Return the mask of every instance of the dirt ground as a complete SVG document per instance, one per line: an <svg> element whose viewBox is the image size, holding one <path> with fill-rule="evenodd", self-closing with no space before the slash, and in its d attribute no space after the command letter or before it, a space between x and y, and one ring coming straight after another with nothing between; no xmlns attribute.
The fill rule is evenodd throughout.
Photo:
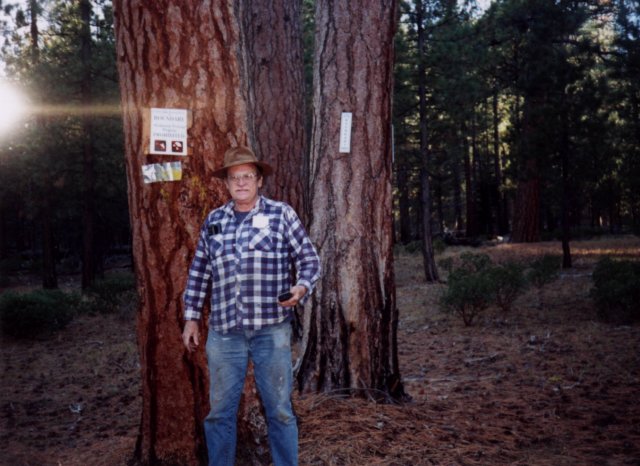
<svg viewBox="0 0 640 466"><path fill-rule="evenodd" d="M540 293L533 289L519 299L508 316L491 310L472 327L464 327L457 317L440 312L437 302L444 285L423 284L420 256L401 253L396 256L397 300L400 313L399 346L402 378L412 402L385 405L328 394L295 398L300 424L300 464L316 465L640 465L640 327L598 323L589 294L593 265L603 255L640 258L640 238L624 237L614 239L576 242L572 244L574 266ZM30 342L3 338L0 359L0 465L124 465L133 453L140 414L140 384L133 315L81 316L54 337ZM547 252L559 253L558 243L540 243L532 245L497 245L473 250L491 255L495 259L533 257ZM449 248L443 255L459 255L465 248Z"/></svg>

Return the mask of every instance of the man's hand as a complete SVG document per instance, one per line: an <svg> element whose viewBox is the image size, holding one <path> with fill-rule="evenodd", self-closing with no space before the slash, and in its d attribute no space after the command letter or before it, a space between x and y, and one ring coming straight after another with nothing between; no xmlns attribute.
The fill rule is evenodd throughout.
<svg viewBox="0 0 640 466"><path fill-rule="evenodd" d="M292 307L296 305L304 296L307 292L306 287L301 285L296 285L290 289L292 296L291 298L285 301L279 302L280 305L284 307Z"/></svg>
<svg viewBox="0 0 640 466"><path fill-rule="evenodd" d="M198 321L191 320L186 322L184 328L182 336L184 345L189 352L193 352L198 348L199 344L199 334Z"/></svg>

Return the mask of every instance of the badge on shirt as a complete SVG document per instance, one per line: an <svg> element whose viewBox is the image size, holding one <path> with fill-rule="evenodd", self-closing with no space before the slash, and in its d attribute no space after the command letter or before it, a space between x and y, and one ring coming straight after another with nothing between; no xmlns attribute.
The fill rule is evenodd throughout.
<svg viewBox="0 0 640 466"><path fill-rule="evenodd" d="M268 227L269 223L269 221L268 217L262 214L256 214L252 219L252 226L255 228L260 228L260 229Z"/></svg>

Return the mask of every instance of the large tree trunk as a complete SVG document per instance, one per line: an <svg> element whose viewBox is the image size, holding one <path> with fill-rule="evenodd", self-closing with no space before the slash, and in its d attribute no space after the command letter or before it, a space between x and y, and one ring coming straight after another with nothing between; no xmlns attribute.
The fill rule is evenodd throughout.
<svg viewBox="0 0 640 466"><path fill-rule="evenodd" d="M269 163L274 169L274 173L265 184L264 194L272 198L284 201L293 206L303 222L307 220L308 204L305 190L307 171L304 84L304 69L303 64L301 3L284 0L253 0L249 2L238 2L238 14L241 21L241 67L243 78L247 85L243 87L246 93L249 142L259 159ZM238 441L238 461L246 461L250 463L255 459L268 463L269 457L266 441L266 425L257 393L252 365L250 365L239 410ZM256 442L261 443L261 448L257 448Z"/></svg>
<svg viewBox="0 0 640 466"><path fill-rule="evenodd" d="M243 28L243 69L252 84L247 91L248 113L251 120L249 127L250 142L258 158L274 166L274 175L265 186L265 193L272 198L285 201L292 205L304 222L308 208L304 188L305 166L303 162L306 149L304 82L301 18L301 2L282 0L253 0L249 2L239 2Z"/></svg>
<svg viewBox="0 0 640 466"><path fill-rule="evenodd" d="M91 4L89 0L79 0L81 26L81 57L82 69L81 96L83 109L82 122L83 168L83 189L82 240L83 244L82 253L82 269L81 286L84 291L94 283L96 275L96 253L94 233L95 215L95 198L94 190L95 180L92 138L92 122L90 113L92 104L91 85L92 80L91 65L91 32L90 28L91 10Z"/></svg>
<svg viewBox="0 0 640 466"><path fill-rule="evenodd" d="M524 102L520 136L520 157L524 166L519 172L513 216L512 241L516 243L523 242L536 242L540 240L540 171L538 161L539 154L536 152L541 149L535 144L535 133L537 125L535 119L540 117L536 111L540 101L538 96L526 97Z"/></svg>
<svg viewBox="0 0 640 466"><path fill-rule="evenodd" d="M305 312L304 359L296 378L302 391L343 390L347 393L378 398L403 396L397 354L397 314L393 268L392 230L391 104L395 0L369 2L365 0L319 0L316 5L316 44L314 70L314 111L311 147L311 192L312 214L310 233L320 252L323 274ZM338 153L341 112L353 112L353 125L350 153Z"/></svg>
<svg viewBox="0 0 640 466"><path fill-rule="evenodd" d="M261 23L261 5L252 4L252 10L234 11L234 3L165 0L153 2L115 0L114 4L117 45L117 56L124 115L126 161L136 274L141 301L138 320L138 334L143 380L143 412L136 456L144 464L196 464L206 459L202 422L208 411L208 381L204 351L191 358L186 354L181 341L182 319L182 293L201 224L207 213L228 199L222 184L209 174L221 164L224 151L231 145L250 144L282 174L289 167L279 161L282 155L291 166L301 167L301 124L295 119L286 119L277 114L290 105L297 105L300 89L283 86L264 94L265 87L276 86L284 69L295 62L291 55L285 60L251 41L262 40L265 46L278 43L279 53L286 53L286 38L295 34L289 30L272 42L276 29L272 29L268 37L256 36L277 24L283 27L288 17L295 22L294 6L274 6L268 27ZM190 155L184 158L146 155L147 133L146 109L150 107L184 108L192 110L192 125L189 131ZM181 182L142 184L141 164L180 159L183 163L183 178ZM301 188L276 187L274 193L295 203ZM256 450L243 444L243 438L239 438L239 452ZM254 59L249 57L260 57L260 68L247 65ZM202 326L204 345L206 314ZM265 124L258 120L273 119Z"/></svg>
<svg viewBox="0 0 640 466"><path fill-rule="evenodd" d="M517 187L513 219L512 242L518 243L523 242L536 242L540 240L540 181L537 164L535 159L531 159L527 161L527 170L528 176L520 180Z"/></svg>

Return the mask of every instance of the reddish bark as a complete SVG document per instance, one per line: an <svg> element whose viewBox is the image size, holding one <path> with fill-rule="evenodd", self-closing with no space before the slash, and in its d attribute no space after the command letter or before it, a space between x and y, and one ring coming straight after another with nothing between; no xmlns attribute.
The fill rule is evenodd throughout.
<svg viewBox="0 0 640 466"><path fill-rule="evenodd" d="M391 101L395 2L391 0L376 2L319 0L316 5L316 45L314 71L314 111L311 144L311 196L312 214L310 234L320 253L323 275L305 312L304 359L298 375L299 386L306 391L326 391L340 389L356 394L375 397L400 396L402 389L399 378L396 335L397 317L392 253L391 130ZM338 153L341 112L353 112L350 153Z"/></svg>
<svg viewBox="0 0 640 466"><path fill-rule="evenodd" d="M190 261L204 216L213 208L226 200L226 193L222 184L208 175L220 165L224 151L232 144L247 143L246 106L241 90L240 64L236 53L239 43L239 27L231 5L171 0L150 2L115 0L114 4L117 45L117 59L124 116L126 162L136 276L141 301L138 317L138 337L143 383L143 409L136 456L144 464L172 463L197 464L205 455L201 423L208 409L207 369L203 350L193 358L188 357L182 345L182 294ZM183 158L183 177L182 182L143 184L141 166L146 163L168 161L167 157L146 155L147 133L145 114L148 107L184 108L192 110L192 125L189 131L189 144L193 154Z"/></svg>
<svg viewBox="0 0 640 466"><path fill-rule="evenodd" d="M301 12L301 2L292 2L285 0L253 0L249 2L240 2L240 13L242 17L244 44L243 68L248 81L247 90L248 114L250 118L249 139L258 158L272 165L274 169L274 175L265 186L264 193L275 199L282 200L292 205L304 222L307 210L305 189L306 165L303 161L305 150L305 115Z"/></svg>
<svg viewBox="0 0 640 466"><path fill-rule="evenodd" d="M268 193L302 206L301 176L290 176L290 166L302 168L303 138L302 78L294 73L299 50L294 37L300 34L297 7L283 2L254 2L244 10L245 4L203 4L194 0L188 2L173 0L151 2L115 0L118 65L121 83L134 257L141 300L138 328L143 377L143 410L137 457L142 463L170 462L190 465L205 459L202 421L208 410L208 381L205 357L202 351L192 360L184 353L180 336L182 325L182 292L202 221L210 210L226 201L228 195L222 184L209 174L221 164L224 151L231 145L250 144L268 162L275 166L276 174L266 182ZM166 161L166 157L145 155L148 136L145 117L148 107L186 108L192 110L192 125L189 131L190 156L183 158L183 181L176 183L143 184L140 170L143 163ZM264 428L251 376L245 388L239 423L239 456L255 455L255 437L263 437ZM288 106L297 107L293 114L285 115ZM202 347L206 337L204 318ZM285 182L270 187L275 179Z"/></svg>

